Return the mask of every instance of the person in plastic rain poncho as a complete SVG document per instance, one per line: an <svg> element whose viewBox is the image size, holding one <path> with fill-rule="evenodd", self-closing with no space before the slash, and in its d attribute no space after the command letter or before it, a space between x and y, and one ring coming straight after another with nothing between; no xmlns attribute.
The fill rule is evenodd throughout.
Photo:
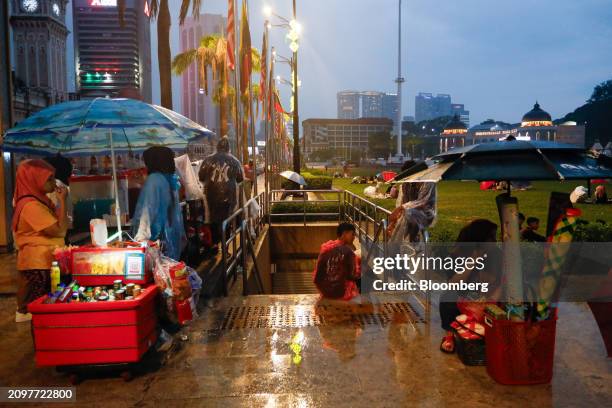
<svg viewBox="0 0 612 408"><path fill-rule="evenodd" d="M405 185L400 186L399 195L397 200L398 206L389 217L389 221L388 234L390 242L399 243L406 241L413 242L418 242L422 237L422 233L433 225L436 217L436 183L424 182L402 184L411 184L407 189Z"/></svg>
<svg viewBox="0 0 612 408"><path fill-rule="evenodd" d="M199 178L203 185L205 198L206 223L211 224L213 244L217 244L221 239L221 229L223 221L229 217L237 209L239 191L238 184L244 180L243 168L240 162L230 152L229 139L225 136L218 141L216 153L205 158L201 166L199 173Z"/></svg>
<svg viewBox="0 0 612 408"><path fill-rule="evenodd" d="M171 149L161 146L156 146L148 149L144 152L143 157L148 173L147 178L140 193L132 222L132 230L135 240L139 241L152 240L161 240L163 254L175 260L179 259L186 240L179 200L179 189L180 185L175 170L174 154Z"/></svg>

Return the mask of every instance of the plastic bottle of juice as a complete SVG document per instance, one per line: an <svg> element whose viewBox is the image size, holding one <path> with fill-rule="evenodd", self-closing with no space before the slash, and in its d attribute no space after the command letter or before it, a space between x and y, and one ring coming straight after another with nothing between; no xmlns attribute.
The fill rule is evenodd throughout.
<svg viewBox="0 0 612 408"><path fill-rule="evenodd" d="M59 265L57 261L53 261L52 264L50 272L51 290L52 293L56 292L58 288L60 281L60 269Z"/></svg>

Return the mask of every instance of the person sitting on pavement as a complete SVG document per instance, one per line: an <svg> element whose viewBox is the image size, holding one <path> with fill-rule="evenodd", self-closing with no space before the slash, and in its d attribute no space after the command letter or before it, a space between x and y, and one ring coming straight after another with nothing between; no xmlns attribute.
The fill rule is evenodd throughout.
<svg viewBox="0 0 612 408"><path fill-rule="evenodd" d="M498 226L492 221L485 219L477 219L462 228L456 240L457 245L453 248L452 253L454 257L470 257L474 258L486 256L487 260L484 270L477 270L476 268L468 269L461 274L451 272L449 283L458 282L462 280L468 282L486 282L488 286L487 299L494 302L500 297L502 277L500 273L502 269L502 259L501 250L493 244L487 244L496 242L497 230ZM453 353L455 350L454 333L451 325L455 320L462 313L458 305L459 298L469 298L473 294L448 290L440 295L439 310L442 328L447 332L440 344L440 350L445 353Z"/></svg>
<svg viewBox="0 0 612 408"><path fill-rule="evenodd" d="M337 239L328 241L322 244L313 275L314 282L318 290L323 298L344 300L346 301L350 300L359 294L359 281L361 277L359 257L356 256L353 242L355 238L356 230L354 225L345 222L338 225L337 230Z"/></svg>
<svg viewBox="0 0 612 408"><path fill-rule="evenodd" d="M27 305L50 291L50 268L54 259L53 252L56 247L63 246L68 224L66 205L67 189L56 185L55 172L54 168L44 160L23 160L17 168L16 177L16 186L14 194L14 212L12 222L12 229L17 250L17 279L18 283L17 296L17 308L15 319L17 323L31 320L31 316L28 312ZM57 192L58 206L54 205L46 194Z"/></svg>
<svg viewBox="0 0 612 408"><path fill-rule="evenodd" d="M539 219L535 217L528 217L526 221L527 226L521 231L521 240L528 242L546 242L546 238L536 232L539 228Z"/></svg>

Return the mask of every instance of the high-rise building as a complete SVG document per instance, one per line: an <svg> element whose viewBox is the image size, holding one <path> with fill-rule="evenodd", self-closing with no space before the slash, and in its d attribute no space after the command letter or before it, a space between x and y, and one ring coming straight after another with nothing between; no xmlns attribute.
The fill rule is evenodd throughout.
<svg viewBox="0 0 612 408"><path fill-rule="evenodd" d="M382 98L382 117L389 118L394 122L397 120L397 116L399 107L397 94L385 93Z"/></svg>
<svg viewBox="0 0 612 408"><path fill-rule="evenodd" d="M12 29L12 39L13 59L15 68L13 81L14 91L14 121L20 121L34 112L51 104L67 100L67 92L66 39L69 32L65 23L66 9L68 0L10 0L11 11L10 22Z"/></svg>
<svg viewBox="0 0 612 408"><path fill-rule="evenodd" d="M120 25L117 0L73 0L73 15L76 76L76 86L81 98L88 98L109 96L113 97L126 96L140 98L146 102L151 102L151 52L149 10L149 2L142 0L125 0L124 25Z"/></svg>
<svg viewBox="0 0 612 408"><path fill-rule="evenodd" d="M337 115L338 119L356 119L360 117L360 92L356 91L342 91L337 93Z"/></svg>
<svg viewBox="0 0 612 408"><path fill-rule="evenodd" d="M182 88L182 114L194 121L219 134L219 107L213 103L212 96L217 81L212 79L212 74L210 66L208 69L208 96L205 92L205 84L200 82L200 76L196 64L192 64L183 74L181 78ZM203 14L197 19L190 17L186 18L184 24L179 27L180 31L180 48L181 52L197 48L201 38L213 34L221 34L225 32L226 24L226 18L220 15L210 14Z"/></svg>
<svg viewBox="0 0 612 408"><path fill-rule="evenodd" d="M416 122L433 119L439 117L448 116L452 116L453 114L451 107L451 96L448 94L438 94L434 96L430 93L426 93L420 92L415 98L415 118Z"/></svg>
<svg viewBox="0 0 612 408"><path fill-rule="evenodd" d="M383 117L383 98L384 94L382 92L372 91L361 92L361 118L370 118Z"/></svg>
<svg viewBox="0 0 612 408"><path fill-rule="evenodd" d="M464 104L451 104L451 115L458 115L459 118L461 122L462 122L469 128L470 123L469 122L469 111L464 109L465 108Z"/></svg>

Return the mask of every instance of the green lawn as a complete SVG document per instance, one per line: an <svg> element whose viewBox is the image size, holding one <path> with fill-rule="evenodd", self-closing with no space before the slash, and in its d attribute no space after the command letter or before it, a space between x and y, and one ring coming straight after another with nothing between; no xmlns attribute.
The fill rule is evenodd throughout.
<svg viewBox="0 0 612 408"><path fill-rule="evenodd" d="M480 191L478 182L466 182L451 181L438 183L437 221L430 231L433 241L451 241L455 239L461 227L470 221L477 218L487 218L499 224L499 218L494 198L501 192L491 191ZM544 182L533 182L531 190L523 191L513 191L512 195L519 199L519 209L526 217L534 216L540 219L540 233L545 235L549 196L552 191L565 192L571 192L575 187L585 183L575 182L567 182L548 181ZM607 224L612 224L612 205L579 204L576 206L582 210L581 218L588 221L604 220ZM334 188L347 190L362 196L365 185L350 184L350 179L334 179ZM395 209L395 200L388 199L370 200L387 209Z"/></svg>

